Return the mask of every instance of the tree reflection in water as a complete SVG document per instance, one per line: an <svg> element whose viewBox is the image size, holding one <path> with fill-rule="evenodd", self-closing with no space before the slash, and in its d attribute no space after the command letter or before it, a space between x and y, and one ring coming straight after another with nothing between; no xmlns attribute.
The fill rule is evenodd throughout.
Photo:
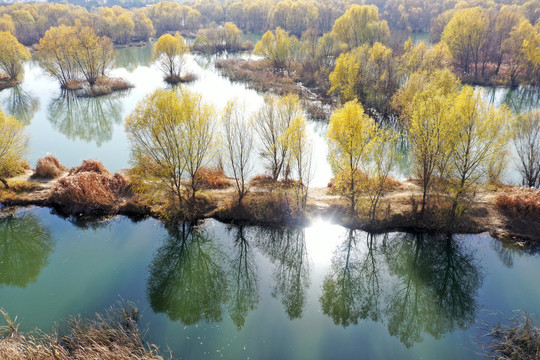
<svg viewBox="0 0 540 360"><path fill-rule="evenodd" d="M259 301L259 296L257 272L257 268L255 263L253 250L250 245L245 236L245 230L243 226L235 227L234 253L231 262L229 280L231 299L230 297L229 309L230 317L239 330L244 326L246 315L251 311L255 309Z"/></svg>
<svg viewBox="0 0 540 360"><path fill-rule="evenodd" d="M2 107L6 113L14 117L25 125L29 125L39 107L39 99L33 96L28 92L24 90L19 86L17 86L4 90L7 96L2 96Z"/></svg>
<svg viewBox="0 0 540 360"><path fill-rule="evenodd" d="M330 272L325 278L323 284L323 294L320 299L321 306L323 313L330 316L336 325L348 326L352 324L357 324L359 319L370 319L377 322L380 316L380 300L381 290L379 262L375 257L377 246L373 235L366 234L366 248L362 249L358 244L358 232L349 229L346 239L333 258Z"/></svg>
<svg viewBox="0 0 540 360"><path fill-rule="evenodd" d="M36 216L30 213L23 213L19 215L10 214L0 218L0 284L24 288L29 284L36 281L43 267L48 264L48 260L54 246L50 230L45 226L41 222Z"/></svg>
<svg viewBox="0 0 540 360"><path fill-rule="evenodd" d="M153 44L150 43L144 46L132 46L118 49L117 48L115 52L114 63L114 68L124 68L130 72L132 72L141 66L150 66L152 61L153 51Z"/></svg>
<svg viewBox="0 0 540 360"><path fill-rule="evenodd" d="M305 229L301 228L272 228L260 228L257 238L257 245L261 251L267 255L276 266L274 273L275 284L272 293L273 296L280 298L290 319L301 318L307 299L307 292L310 282L310 268L305 240Z"/></svg>
<svg viewBox="0 0 540 360"><path fill-rule="evenodd" d="M194 324L200 321L217 322L222 320L223 306L227 300L227 278L226 273L222 266L224 259L223 255L216 242L201 228L186 225L171 229L165 243L157 252L150 266L147 295L152 308L156 313L165 313L172 321L179 320L186 325Z"/></svg>
<svg viewBox="0 0 540 360"><path fill-rule="evenodd" d="M427 333L437 338L457 328L466 328L474 320L476 312L476 296L483 279L483 275L472 250L459 241L450 236L436 236L401 234L394 236L384 235L382 239L374 239L372 235L367 235L366 247L360 247L354 231L350 231L344 245L336 253L332 261L332 266L323 283L323 293L320 300L323 313L330 316L336 324L346 326L357 323L361 319L386 322L390 334L399 338L402 343L408 347L423 340L423 334Z"/></svg>
<svg viewBox="0 0 540 360"><path fill-rule="evenodd" d="M70 91L62 91L60 96L52 100L49 106L48 118L54 128L59 131L71 140L81 139L87 142L95 142L98 147L112 139L114 124L118 124L122 123L122 104L119 99L126 95L126 91L113 93L114 94L95 97L79 97Z"/></svg>

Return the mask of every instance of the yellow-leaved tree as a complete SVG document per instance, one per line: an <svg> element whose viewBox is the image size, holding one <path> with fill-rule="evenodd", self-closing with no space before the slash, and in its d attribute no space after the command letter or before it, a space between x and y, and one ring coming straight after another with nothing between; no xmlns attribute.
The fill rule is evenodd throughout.
<svg viewBox="0 0 540 360"><path fill-rule="evenodd" d="M451 216L458 216L469 207L467 199L476 185L483 180L488 180L491 174L498 172L505 160L506 148L514 121L514 117L506 106L498 107L484 102L480 91L475 91L471 86L465 86L453 101L450 124L451 128L450 140L451 152L448 164L448 180L447 189L451 197Z"/></svg>
<svg viewBox="0 0 540 360"><path fill-rule="evenodd" d="M384 20L379 20L378 8L374 5L351 5L342 16L335 21L332 31L339 40L346 44L350 50L363 44L367 44L372 45L377 42L385 43L389 38L390 34L388 23Z"/></svg>
<svg viewBox="0 0 540 360"><path fill-rule="evenodd" d="M279 27L275 31L275 36L272 31L268 31L262 36L261 40L256 43L254 50L254 54L262 56L269 60L274 68L279 69L288 68L297 55L300 48L300 43L294 35L289 35L288 32Z"/></svg>
<svg viewBox="0 0 540 360"><path fill-rule="evenodd" d="M37 58L41 66L50 74L58 80L62 88L69 88L70 83L77 78L78 70L72 55L75 48L74 41L76 37L76 28L63 25L56 27L52 27L46 31L45 35L39 42L37 54Z"/></svg>
<svg viewBox="0 0 540 360"><path fill-rule="evenodd" d="M189 48L184 39L178 32L174 36L169 34L162 35L158 40L154 46L154 53L153 57L157 62L159 67L163 73L167 82L172 83L177 83L181 81L181 74L184 63L184 55L189 54Z"/></svg>
<svg viewBox="0 0 540 360"><path fill-rule="evenodd" d="M165 195L172 200L170 216L188 218L194 216L196 209L196 195L200 187L199 178L196 174L200 168L209 162L214 150L214 134L215 112L213 108L203 102L200 95L184 89L178 90L157 90L143 99L126 119L126 129L131 146L131 160L133 164L133 181L135 192L152 200Z"/></svg>
<svg viewBox="0 0 540 360"><path fill-rule="evenodd" d="M6 116L2 110L0 110L0 180L6 188L9 188L6 178L14 175L22 169L23 158L27 150L28 140L24 132L24 126L13 117L11 116Z"/></svg>
<svg viewBox="0 0 540 360"><path fill-rule="evenodd" d="M22 70L23 61L30 59L30 53L22 44L18 42L17 38L7 31L0 31L0 70L6 74L9 77L10 81L16 81L18 76L21 74Z"/></svg>
<svg viewBox="0 0 540 360"><path fill-rule="evenodd" d="M368 161L372 148L374 144L373 139L377 130L377 126L372 118L365 114L363 107L356 99L345 104L333 112L330 118L327 136L329 143L329 159L336 175L335 180L335 184L336 190L350 201L350 215L355 217L357 208L358 197L360 193L360 188L362 164Z"/></svg>

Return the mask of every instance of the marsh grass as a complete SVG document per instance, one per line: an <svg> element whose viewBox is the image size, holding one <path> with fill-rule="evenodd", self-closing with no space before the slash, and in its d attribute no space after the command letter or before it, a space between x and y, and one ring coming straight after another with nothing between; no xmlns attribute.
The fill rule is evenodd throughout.
<svg viewBox="0 0 540 360"><path fill-rule="evenodd" d="M71 317L56 327L49 334L38 331L23 333L19 331L19 325L16 319L12 320L5 311L0 310L4 318L6 325L0 326L0 358L6 360L34 359L47 360L68 360L72 359L87 360L143 360L163 359L160 355L157 347L146 343L139 326L140 322L140 314L136 307L129 303L120 303L106 310L103 314L96 314L95 318L89 319L78 316Z"/></svg>

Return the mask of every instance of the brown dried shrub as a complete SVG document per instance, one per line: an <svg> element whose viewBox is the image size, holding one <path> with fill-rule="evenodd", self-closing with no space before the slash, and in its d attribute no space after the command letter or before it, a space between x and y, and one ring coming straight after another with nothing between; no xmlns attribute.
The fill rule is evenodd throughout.
<svg viewBox="0 0 540 360"><path fill-rule="evenodd" d="M105 167L102 162L101 162L97 160L83 160L82 164L80 166L72 168L69 173L69 175L71 175L83 172L94 172L100 174L110 174L110 173Z"/></svg>
<svg viewBox="0 0 540 360"><path fill-rule="evenodd" d="M510 215L526 219L540 219L540 189L535 189L519 187L512 188L508 188L498 193L495 203L499 207L506 213Z"/></svg>
<svg viewBox="0 0 540 360"><path fill-rule="evenodd" d="M50 154L46 156L38 159L35 171L33 175L36 178L53 179L59 176L68 171L68 169L60 163L60 161L54 156Z"/></svg>
<svg viewBox="0 0 540 360"><path fill-rule="evenodd" d="M226 176L223 170L215 168L202 167L195 173L195 179L199 184L202 189L222 189L231 187L231 182Z"/></svg>

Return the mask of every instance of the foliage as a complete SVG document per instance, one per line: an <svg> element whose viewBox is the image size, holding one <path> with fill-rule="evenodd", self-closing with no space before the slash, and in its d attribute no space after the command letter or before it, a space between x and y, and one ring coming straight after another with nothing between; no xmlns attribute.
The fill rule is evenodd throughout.
<svg viewBox="0 0 540 360"><path fill-rule="evenodd" d="M260 154L267 164L267 167L270 172L272 178L275 182L282 176L288 180L290 173L290 154L289 129L294 119L302 116L302 110L299 98L297 95L288 94L280 98L273 96L265 96L265 103L261 108L255 117L255 129L261 141L261 147Z"/></svg>
<svg viewBox="0 0 540 360"><path fill-rule="evenodd" d="M24 126L13 117L11 116L6 116L3 111L0 110L0 182L2 182L6 188L10 188L5 178L13 175L20 170L23 159L28 147L28 139L24 132Z"/></svg>
<svg viewBox="0 0 540 360"><path fill-rule="evenodd" d="M224 26L215 27L207 29L200 29L198 33L192 48L195 49L206 52L216 52L227 51L232 52L242 50L243 48L242 32L238 29L236 25L231 23L225 23Z"/></svg>
<svg viewBox="0 0 540 360"><path fill-rule="evenodd" d="M495 201L496 205L506 212L508 214L520 219L524 219L524 221L530 221L530 219L540 219L540 190L521 187L516 189L515 187L506 189L498 193Z"/></svg>
<svg viewBox="0 0 540 360"><path fill-rule="evenodd" d="M15 81L22 71L22 65L24 60L30 59L30 52L21 44L17 40L10 32L4 31L0 31L0 69L13 81Z"/></svg>
<svg viewBox="0 0 540 360"><path fill-rule="evenodd" d="M213 151L214 121L214 109L203 102L200 95L184 89L174 90L158 90L149 95L138 104L136 108L126 119L126 129L131 146L131 160L134 167L132 173L135 191L144 197L149 197L152 201L164 195L172 201L173 210L180 214L188 217L194 214L195 196L200 187L196 174L201 167L208 163ZM186 200L190 206L188 213L183 213ZM186 185L189 197L185 194L183 180L189 181Z"/></svg>
<svg viewBox="0 0 540 360"><path fill-rule="evenodd" d="M392 54L392 50L382 44L377 42L372 46L365 44L347 53L341 54L337 60L334 70L329 77L331 85L329 93L336 93L342 103L355 99L357 99L370 111L375 111L383 115L389 115L391 111L390 102L391 98L399 86L399 81L396 61Z"/></svg>
<svg viewBox="0 0 540 360"><path fill-rule="evenodd" d="M371 117L365 114L362 105L354 100L344 104L344 105L333 112L330 119L327 136L329 143L329 159L335 173L339 173L343 176L336 179L336 187L337 191L350 200L350 215L355 216L356 214L359 191L362 185L357 183L358 175L363 163L368 161L369 155L374 145L373 139L376 137L377 126Z"/></svg>
<svg viewBox="0 0 540 360"><path fill-rule="evenodd" d="M71 27L63 26L49 29L41 40L38 49L38 60L45 69L48 72L59 81L62 88L69 88L71 82L75 81L81 76L93 87L99 78L106 75L112 64L113 56L113 46L111 40L106 37L98 37L92 27Z"/></svg>
<svg viewBox="0 0 540 360"><path fill-rule="evenodd" d="M297 55L299 48L299 40L293 35L289 35L286 31L279 27L278 27L275 32L267 31L262 37L260 41L256 43L254 50L254 54L262 56L271 61L274 68L279 69L288 68Z"/></svg>
<svg viewBox="0 0 540 360"><path fill-rule="evenodd" d="M514 136L514 144L519 160L519 170L522 175L523 185L530 187L540 187L540 111L537 110L519 117L515 127Z"/></svg>
<svg viewBox="0 0 540 360"><path fill-rule="evenodd" d="M350 50L355 48L364 44L372 45L378 42L384 43L389 39L390 33L387 22L383 20L379 21L378 8L374 5L352 5L342 16L335 21L332 31L338 39L346 44Z"/></svg>
<svg viewBox="0 0 540 360"><path fill-rule="evenodd" d="M159 67L165 76L166 80L173 83L179 82L184 60L183 56L189 53L189 48L186 44L183 37L178 32L174 36L167 34L161 36L154 46L154 59L157 60Z"/></svg>

